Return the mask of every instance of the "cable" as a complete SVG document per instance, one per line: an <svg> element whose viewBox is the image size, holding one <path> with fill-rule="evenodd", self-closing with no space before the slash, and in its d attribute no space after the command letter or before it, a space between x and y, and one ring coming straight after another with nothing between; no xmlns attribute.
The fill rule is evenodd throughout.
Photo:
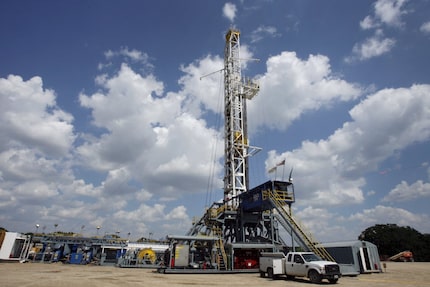
<svg viewBox="0 0 430 287"><path fill-rule="evenodd" d="M218 135L216 137L215 141L212 145L212 149L210 161L210 169L208 178L206 194L205 203L205 207L209 207L212 202L213 184L215 176L215 169L217 154L217 150L219 139L218 132L220 128L222 114L221 110L222 88L222 77L219 77L219 87L218 100L216 109L215 113L216 115L215 126ZM217 71L220 72L224 71L224 69Z"/></svg>

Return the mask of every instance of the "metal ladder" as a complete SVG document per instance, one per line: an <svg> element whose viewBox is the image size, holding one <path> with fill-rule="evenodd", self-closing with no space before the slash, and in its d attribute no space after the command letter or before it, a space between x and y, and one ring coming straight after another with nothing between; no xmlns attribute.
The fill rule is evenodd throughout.
<svg viewBox="0 0 430 287"><path fill-rule="evenodd" d="M218 227L214 228L213 227L213 232L216 237L217 235L219 239L218 240L216 244L217 249L216 256L216 260L218 267L219 270L227 270L227 264L226 266L227 258L227 257L224 246L221 229Z"/></svg>
<svg viewBox="0 0 430 287"><path fill-rule="evenodd" d="M303 229L289 213L285 210L284 206L284 202L272 191L268 191L268 195L270 200L274 208L278 211L281 221L279 222L283 225L286 223L290 228L290 229L296 236L300 241L303 246L301 247L307 247L311 251L323 258L330 261L335 261L331 255L327 252L325 248L321 247L317 247L318 243L306 232Z"/></svg>

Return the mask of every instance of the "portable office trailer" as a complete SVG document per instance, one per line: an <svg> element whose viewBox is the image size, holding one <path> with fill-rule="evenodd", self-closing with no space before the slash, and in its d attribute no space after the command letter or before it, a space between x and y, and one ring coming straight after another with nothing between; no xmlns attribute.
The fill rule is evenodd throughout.
<svg viewBox="0 0 430 287"><path fill-rule="evenodd" d="M321 246L325 248L336 261L339 264L342 275L358 275L364 273L371 273L382 272L381 264L377 247L376 245L370 242L357 240L357 241L334 242L328 243L322 243Z"/></svg>
<svg viewBox="0 0 430 287"><path fill-rule="evenodd" d="M13 232L6 232L0 249L0 260L16 260L14 261L26 260L31 246L31 237L28 235L24 235L19 233Z"/></svg>

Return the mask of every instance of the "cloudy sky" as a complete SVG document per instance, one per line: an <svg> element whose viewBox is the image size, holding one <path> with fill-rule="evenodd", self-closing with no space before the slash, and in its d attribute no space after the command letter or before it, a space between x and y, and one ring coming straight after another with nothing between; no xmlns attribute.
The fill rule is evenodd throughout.
<svg viewBox="0 0 430 287"><path fill-rule="evenodd" d="M222 198L223 156L223 95L222 72L225 33L231 26L241 30L241 54L244 59L259 59L244 62L243 76L258 78L261 89L257 97L248 102L250 144L263 149L250 160L251 188L272 178L285 179L292 167L297 201L293 206L293 212L318 241L355 239L366 228L375 224L392 223L411 226L422 233L430 233L430 2L426 0L331 1L311 1L257 0L230 2L193 0L189 1L41 1L7 0L0 3L0 225L11 231L34 231L37 223L46 232L57 230L96 234L96 227L101 225L100 234L110 234L119 231L122 236L161 238L168 234L183 234L190 228L193 217L200 217L208 205ZM286 164L273 173L266 172L285 158Z"/></svg>

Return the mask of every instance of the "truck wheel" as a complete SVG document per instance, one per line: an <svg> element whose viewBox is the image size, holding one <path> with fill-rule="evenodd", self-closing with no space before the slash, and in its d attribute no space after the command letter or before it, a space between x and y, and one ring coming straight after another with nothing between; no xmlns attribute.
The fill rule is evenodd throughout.
<svg viewBox="0 0 430 287"><path fill-rule="evenodd" d="M329 283L334 284L336 284L338 280L339 279L328 279Z"/></svg>
<svg viewBox="0 0 430 287"><path fill-rule="evenodd" d="M320 274L316 271L314 270L310 270L308 274L308 277L312 283L320 283L322 279Z"/></svg>
<svg viewBox="0 0 430 287"><path fill-rule="evenodd" d="M273 270L272 268L268 268L267 271L268 277L272 279L274 279Z"/></svg>

